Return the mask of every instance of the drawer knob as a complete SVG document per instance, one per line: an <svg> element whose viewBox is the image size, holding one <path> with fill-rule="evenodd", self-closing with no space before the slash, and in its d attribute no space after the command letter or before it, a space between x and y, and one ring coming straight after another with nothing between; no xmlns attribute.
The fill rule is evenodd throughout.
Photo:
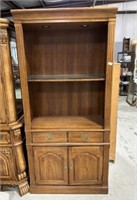
<svg viewBox="0 0 137 200"><path fill-rule="evenodd" d="M82 135L81 138L81 140L85 142L89 140L90 138L90 136L88 135Z"/></svg>
<svg viewBox="0 0 137 200"><path fill-rule="evenodd" d="M46 137L46 139L51 141L52 140L54 139L54 135L52 134L47 134Z"/></svg>

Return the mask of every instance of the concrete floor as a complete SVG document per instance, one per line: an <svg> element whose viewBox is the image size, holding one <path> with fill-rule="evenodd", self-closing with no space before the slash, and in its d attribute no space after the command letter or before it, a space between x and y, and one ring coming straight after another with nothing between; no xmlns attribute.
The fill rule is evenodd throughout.
<svg viewBox="0 0 137 200"><path fill-rule="evenodd" d="M116 159L115 164L111 163L110 162L109 179L109 194L107 195L48 195L44 194L40 195L26 194L25 196L21 197L19 195L17 189L13 189L9 191L1 192L0 193L0 200L20 200L18 199L27 200L46 200L44 199L51 200L77 200L75 199L84 200L137 200L137 108L129 106L126 102L124 97L120 97L119 100L118 121L117 134L117 148Z"/></svg>

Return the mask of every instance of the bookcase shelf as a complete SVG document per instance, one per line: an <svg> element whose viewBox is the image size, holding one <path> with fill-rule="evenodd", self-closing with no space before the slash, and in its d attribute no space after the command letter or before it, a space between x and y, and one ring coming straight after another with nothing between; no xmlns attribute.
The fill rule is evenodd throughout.
<svg viewBox="0 0 137 200"><path fill-rule="evenodd" d="M74 82L77 81L75 82L79 81L77 82L82 81L103 81L105 80L104 75L86 75L82 74L84 75L32 75L28 77L28 82Z"/></svg>
<svg viewBox="0 0 137 200"><path fill-rule="evenodd" d="M41 129L39 128L46 129L53 129L51 130L58 129L63 129L68 130L79 129L83 128L82 129L101 129L103 128L103 119L101 117L93 116L49 116L47 117L37 117L32 120L31 125L32 129Z"/></svg>

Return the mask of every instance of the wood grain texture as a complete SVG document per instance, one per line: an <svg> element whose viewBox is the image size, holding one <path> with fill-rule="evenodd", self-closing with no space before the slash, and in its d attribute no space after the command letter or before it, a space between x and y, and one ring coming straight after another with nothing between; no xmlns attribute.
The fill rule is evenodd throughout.
<svg viewBox="0 0 137 200"><path fill-rule="evenodd" d="M113 161L115 161L116 151L116 144L117 128L117 120L118 106L119 90L120 73L120 64L114 64L114 67L112 69L112 85L111 102L111 124L110 141L110 150L109 159Z"/></svg>
<svg viewBox="0 0 137 200"><path fill-rule="evenodd" d="M51 132L37 133L33 133L33 142L36 143L45 143L43 142L50 143L56 143L65 142L63 143L67 142L67 132L53 132L49 131Z"/></svg>
<svg viewBox="0 0 137 200"><path fill-rule="evenodd" d="M110 180L108 180L109 166L109 161L108 163L109 159L109 151L110 145L105 145L103 149L103 186L107 187L108 185L108 181Z"/></svg>
<svg viewBox="0 0 137 200"><path fill-rule="evenodd" d="M34 194L45 194L43 193L50 194L78 194L76 193L83 194L108 194L108 187L98 186L81 186L77 185L79 186L45 186L47 187L43 186L30 186L30 192Z"/></svg>
<svg viewBox="0 0 137 200"><path fill-rule="evenodd" d="M33 117L43 116L70 116L70 115L74 116L78 115L83 116L96 116L100 118L103 118L104 112L104 82L97 82L93 83L89 82L84 82L80 83L74 82L75 83L71 82L67 83L51 83L53 84L47 83L29 83L29 92L31 109L33 113Z"/></svg>
<svg viewBox="0 0 137 200"><path fill-rule="evenodd" d="M51 28L47 30L43 29L42 25L40 25L40 29L38 26L38 30L28 29L24 26L24 38L26 54L29 65L30 71L30 75L70 75L86 74L97 75L101 75L105 73L106 57L106 51L107 45L106 47L107 39L106 37L107 33L107 24L104 24L99 27L94 26L94 22L89 28L85 28L79 27L74 29L70 25L70 29L65 29L63 25L62 28L55 30ZM100 59L94 59L97 55ZM86 59L84 59L84 55L86 55Z"/></svg>
<svg viewBox="0 0 137 200"><path fill-rule="evenodd" d="M111 105L111 100L112 84L112 69L110 68L114 67L113 59L114 53L114 41L115 25L115 20L110 20L108 23L108 33L107 50L107 55L106 72L106 80L105 97L105 112L104 116L105 120L104 127L106 128L110 128Z"/></svg>
<svg viewBox="0 0 137 200"><path fill-rule="evenodd" d="M20 174L22 174L23 172L27 173L25 172L26 168L26 164L25 157L23 152L24 150L23 149L23 145L16 145L15 150L14 148L14 153L16 157L16 163L19 175ZM25 177L26 179L26 176Z"/></svg>
<svg viewBox="0 0 137 200"><path fill-rule="evenodd" d="M15 96L13 81L13 77L11 65L11 61L9 43L9 38L7 29L4 27L3 26L4 22L3 24L0 24L0 46L1 64L1 68L0 72L1 84L4 84L1 86L2 92L1 90L2 96L3 106L5 106L5 109L7 109L8 115L8 121L10 122L14 122L17 118L16 113L15 100L14 102ZM2 104L1 107L1 113L3 113L4 117L3 115L2 118L5 117L4 111L4 107L2 112ZM2 103L1 101L0 105ZM7 26L7 23L6 24ZM3 90L2 88L3 87ZM4 92L5 91L7 92ZM7 102L4 102L5 101Z"/></svg>
<svg viewBox="0 0 137 200"><path fill-rule="evenodd" d="M28 160L29 174L30 181L30 185L35 185L35 178L34 163L34 154L33 147L28 145L26 146L27 148L27 152Z"/></svg>
<svg viewBox="0 0 137 200"><path fill-rule="evenodd" d="M1 95L0 104L0 123L6 123L7 119L6 114L6 103L5 98L6 98L3 85L3 80L2 76L3 78L2 65L2 60L0 60L0 91ZM1 55L1 50L0 53Z"/></svg>
<svg viewBox="0 0 137 200"><path fill-rule="evenodd" d="M76 132L71 131L73 132L69 132L68 135L68 142L83 143L83 142L86 143L98 143L103 142L103 133L101 132L90 132L84 131L86 132L80 132L80 131L78 132L74 131Z"/></svg>
<svg viewBox="0 0 137 200"><path fill-rule="evenodd" d="M69 150L69 161L70 175L69 173L70 178L69 181L70 185L88 185L101 184L102 182L102 170L103 148L101 147L70 147Z"/></svg>
<svg viewBox="0 0 137 200"><path fill-rule="evenodd" d="M80 129L84 128L85 129L101 129L103 126L103 122L102 118L90 116L61 116L63 117L58 116L56 117L53 116L49 117L38 117L33 119L32 122L32 129L36 130L39 129L44 130L49 129L53 130L52 129L56 130L61 129L69 130Z"/></svg>
<svg viewBox="0 0 137 200"><path fill-rule="evenodd" d="M2 180L2 181L11 180L16 180L15 170L13 169L15 169L14 165L15 167L15 162L13 152L11 147L2 147L1 145L0 150L0 164L1 162L0 167L0 176Z"/></svg>
<svg viewBox="0 0 137 200"><path fill-rule="evenodd" d="M43 147L54 147L52 146L57 147L65 147L80 146L78 147L82 146L80 147L85 146L110 146L110 143L109 142L95 143L83 143L85 142L81 143L76 143L72 142L74 143L66 142L68 143L27 143L27 146L30 147L30 146L37 147L37 146L41 147L45 146Z"/></svg>
<svg viewBox="0 0 137 200"><path fill-rule="evenodd" d="M71 74L73 75L68 75L64 74L66 75L32 75L28 76L28 82L82 82L89 81L87 82L92 81L105 81L105 79L103 75L84 75L86 74L79 75L73 74L75 75Z"/></svg>
<svg viewBox="0 0 137 200"><path fill-rule="evenodd" d="M55 23L56 22L58 23L65 22L65 23L73 21L85 21L87 22L91 20L98 21L106 21L110 18L115 18L116 13L117 9L116 7L93 7L95 8L89 7L91 8L68 8L46 9L26 9L18 10L13 10L11 11L15 21L21 20L23 24L23 22L27 22L31 21L31 23L35 23L35 21L41 20L49 22L51 21Z"/></svg>
<svg viewBox="0 0 137 200"><path fill-rule="evenodd" d="M68 169L67 152L67 148L65 147L34 147L34 155L35 169L36 183L40 185L64 185L68 184Z"/></svg>
<svg viewBox="0 0 137 200"><path fill-rule="evenodd" d="M108 193L108 172L109 146L111 99L111 70L113 63L114 31L116 8L98 8L79 8L30 10L12 11L17 31L19 55L20 62L24 108L28 114L24 116L27 123L26 130L27 143L31 191L33 193Z"/></svg>

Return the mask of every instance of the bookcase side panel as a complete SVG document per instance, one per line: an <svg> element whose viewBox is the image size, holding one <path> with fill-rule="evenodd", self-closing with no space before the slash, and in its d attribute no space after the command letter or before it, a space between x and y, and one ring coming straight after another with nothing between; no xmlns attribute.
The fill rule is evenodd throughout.
<svg viewBox="0 0 137 200"><path fill-rule="evenodd" d="M105 95L105 103L104 107L105 105L104 122L104 127L105 129L109 129L111 128L110 126L111 110L111 100L112 84L112 69L111 69L113 66L113 62L114 46L114 41L115 25L115 19L109 19L108 24L108 33L107 50L107 55L106 72L106 78Z"/></svg>

